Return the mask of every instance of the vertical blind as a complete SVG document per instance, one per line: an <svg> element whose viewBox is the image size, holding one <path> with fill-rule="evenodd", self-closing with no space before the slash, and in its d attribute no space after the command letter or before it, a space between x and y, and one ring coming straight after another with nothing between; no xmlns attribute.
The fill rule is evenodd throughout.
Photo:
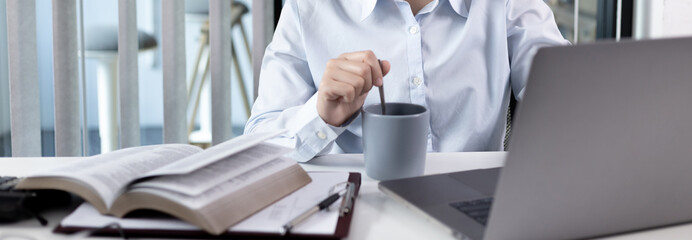
<svg viewBox="0 0 692 240"><path fill-rule="evenodd" d="M120 129L120 147L125 148L139 145L140 141L139 116L139 106L138 67L138 37L136 13L136 0L118 0L118 67L119 103L120 117L119 121Z"/></svg>
<svg viewBox="0 0 692 240"><path fill-rule="evenodd" d="M0 142L0 153L3 155L8 155L11 145L5 141L6 136L9 136L10 130L10 114L9 94L8 65L7 38L5 34L7 32L6 1L4 0L0 0L0 133L3 139Z"/></svg>
<svg viewBox="0 0 692 240"><path fill-rule="evenodd" d="M231 138L231 123L230 119L231 115L231 99L229 91L231 85L230 80L231 53L230 30L231 24L230 19L231 1L227 0L210 0L209 7L210 29L210 60L211 82L211 93L212 99L211 104L212 110L212 144L215 145Z"/></svg>
<svg viewBox="0 0 692 240"><path fill-rule="evenodd" d="M13 157L41 157L41 135L37 57L36 20L36 0L6 0L8 53L11 143ZM56 156L78 156L86 153L81 144L86 135L86 127L79 129L86 124L86 102L79 100L85 98L84 86L80 89L80 66L82 81L84 77L83 15L81 11L82 0L53 0L53 68L55 99L55 142ZM162 23L164 122L163 138L165 143L187 143L186 115L187 99L185 47L185 0L161 0ZM136 0L118 0L118 81L120 148L140 146L138 67L138 40ZM232 137L231 124L230 72L231 60L231 27L230 16L231 0L210 0L210 66L212 82L212 144L217 144Z"/></svg>
<svg viewBox="0 0 692 240"><path fill-rule="evenodd" d="M164 143L183 143L187 141L187 135L186 106L187 102L186 73L185 42L184 14L185 12L183 0L166 0L161 2L162 6L162 44L163 76L164 98L164 126L163 139Z"/></svg>
<svg viewBox="0 0 692 240"><path fill-rule="evenodd" d="M17 0L7 0L6 4L9 76L10 98L11 134L12 155L16 157L37 157L41 155L40 114L37 57L36 22L36 8L35 1Z"/></svg>
<svg viewBox="0 0 692 240"><path fill-rule="evenodd" d="M274 1L260 0L252 0L253 39L253 53L252 61L254 86L259 86L259 78L262 61L265 49L271 40L274 32ZM258 94L257 87L254 87L253 97L256 98Z"/></svg>
<svg viewBox="0 0 692 240"><path fill-rule="evenodd" d="M78 45L76 40L77 32L77 7L76 0L53 0L53 55L54 72L55 137L55 152L56 156L79 156L81 151L80 130L80 93L79 88Z"/></svg>
<svg viewBox="0 0 692 240"><path fill-rule="evenodd" d="M579 8L580 10L579 4L579 0L574 0L574 10L573 17L574 15L573 32L573 44L577 44L579 39Z"/></svg>

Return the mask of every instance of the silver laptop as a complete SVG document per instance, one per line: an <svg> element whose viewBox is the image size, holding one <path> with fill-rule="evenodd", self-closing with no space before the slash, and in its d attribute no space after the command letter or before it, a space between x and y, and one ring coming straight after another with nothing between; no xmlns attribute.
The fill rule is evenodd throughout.
<svg viewBox="0 0 692 240"><path fill-rule="evenodd" d="M379 189L394 198L416 207L448 227L457 235L478 239L576 239L611 235L688 222L692 222L692 38L606 43L541 49L535 56L524 100L519 107L505 168L479 170L380 182Z"/></svg>

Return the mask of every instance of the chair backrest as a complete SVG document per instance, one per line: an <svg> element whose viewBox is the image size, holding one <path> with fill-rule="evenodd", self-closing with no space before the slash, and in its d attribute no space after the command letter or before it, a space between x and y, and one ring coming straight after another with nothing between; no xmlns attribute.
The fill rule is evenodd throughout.
<svg viewBox="0 0 692 240"><path fill-rule="evenodd" d="M516 108L517 101L516 100L513 91L511 91L510 98L509 106L508 107L506 117L506 128L504 140L503 144L503 148L506 152L508 149L509 143L511 139L512 127L512 123L515 115L514 115Z"/></svg>

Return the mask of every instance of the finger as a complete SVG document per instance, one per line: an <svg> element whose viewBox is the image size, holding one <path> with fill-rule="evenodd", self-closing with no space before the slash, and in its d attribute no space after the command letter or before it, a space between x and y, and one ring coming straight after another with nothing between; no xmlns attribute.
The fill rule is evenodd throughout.
<svg viewBox="0 0 692 240"><path fill-rule="evenodd" d="M330 59L327 64L327 70L325 71L321 85L329 84L332 81L339 81L351 85L355 90L356 96L361 96L369 92L371 85L369 78L370 78L370 69L368 65L364 63L351 61L343 59ZM342 69L348 69L348 71ZM329 100L335 100L334 98Z"/></svg>
<svg viewBox="0 0 692 240"><path fill-rule="evenodd" d="M359 95L367 94L372 87L372 81L371 68L366 64L361 62L357 62L345 60L334 60L338 61L338 65L341 70L348 72L351 77L337 78L336 80L348 82L355 86L358 91Z"/></svg>
<svg viewBox="0 0 692 240"><path fill-rule="evenodd" d="M360 61L365 63L369 65L371 69L372 83L377 86L381 86L383 76L381 68L379 62L377 58L373 52L369 50L364 51L349 53L342 54L342 57L347 60Z"/></svg>
<svg viewBox="0 0 692 240"><path fill-rule="evenodd" d="M340 70L333 71L330 76L332 80L333 80L351 85L355 90L356 95L363 95L365 91L364 87L365 83L366 80L361 76L348 71L346 71L339 69Z"/></svg>
<svg viewBox="0 0 692 240"><path fill-rule="evenodd" d="M383 72L383 76L386 76L389 72L391 69L391 63L389 61L385 60L381 60Z"/></svg>
<svg viewBox="0 0 692 240"><path fill-rule="evenodd" d="M356 95L355 96L356 90L352 85L334 80L326 83L320 91L323 91L328 100L335 101L350 102L354 100Z"/></svg>
<svg viewBox="0 0 692 240"><path fill-rule="evenodd" d="M336 81L342 82L350 85L355 89L355 93L359 96L362 95L367 94L370 89L368 87L366 90L366 79L365 79L361 76L355 74L348 71L342 71L335 72L332 77Z"/></svg>
<svg viewBox="0 0 692 240"><path fill-rule="evenodd" d="M385 60L380 60L380 64L383 75L383 77L387 75L389 72L391 68L391 64L389 61ZM382 80L379 84L380 87L383 86L383 78L380 80Z"/></svg>

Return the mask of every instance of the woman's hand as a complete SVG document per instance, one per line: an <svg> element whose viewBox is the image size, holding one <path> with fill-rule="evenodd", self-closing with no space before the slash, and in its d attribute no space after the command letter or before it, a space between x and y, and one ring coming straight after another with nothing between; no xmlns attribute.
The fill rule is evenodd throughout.
<svg viewBox="0 0 692 240"><path fill-rule="evenodd" d="M390 71L390 63L383 60L381 68L378 59L372 51L361 51L359 52L345 53L334 59L328 60L318 92L317 109L320 116L325 122L333 126L341 126L362 107L369 91L374 86L382 86L383 77Z"/></svg>

